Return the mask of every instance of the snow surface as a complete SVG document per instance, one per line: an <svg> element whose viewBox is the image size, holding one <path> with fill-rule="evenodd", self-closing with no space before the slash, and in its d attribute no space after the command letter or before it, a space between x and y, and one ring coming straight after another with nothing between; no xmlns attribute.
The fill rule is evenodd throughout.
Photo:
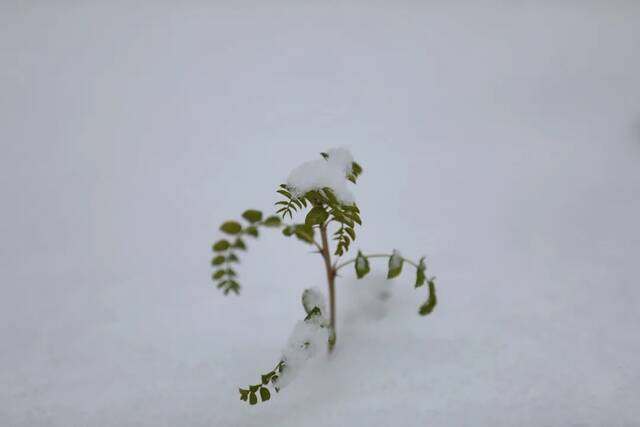
<svg viewBox="0 0 640 427"><path fill-rule="evenodd" d="M337 199L344 204L353 204L355 200L353 193L348 187L350 183L347 178L347 174L351 171L351 166L353 162L353 158L350 152L344 148L327 150L327 159L321 157L317 160L305 162L293 169L290 173L286 181L289 189L291 189L294 196L299 197L312 190L320 190L327 187L333 189Z"/></svg>
<svg viewBox="0 0 640 427"><path fill-rule="evenodd" d="M533 426L638 426L640 418L640 293L638 265L640 250L640 4L636 2L421 2L236 3L4 2L0 3L0 195L0 270L0 425L9 427L138 426ZM437 276L439 305L429 317L417 316L425 289L414 290L411 268L389 284L384 279L386 259L371 259L371 276L355 282L351 263L337 282L338 322L336 352L311 358L296 380L266 404L250 407L239 400L238 387L256 383L277 361L291 329L305 315L299 296L310 285L324 290L324 269L319 257L295 239L284 239L277 230L266 230L241 259L241 296L224 297L210 281L210 245L220 236L216 227L250 207L270 210L277 198L274 191L291 167L334 146L348 146L365 170L355 188L364 223L351 250L376 253L397 248L409 259L427 255L428 274Z"/></svg>

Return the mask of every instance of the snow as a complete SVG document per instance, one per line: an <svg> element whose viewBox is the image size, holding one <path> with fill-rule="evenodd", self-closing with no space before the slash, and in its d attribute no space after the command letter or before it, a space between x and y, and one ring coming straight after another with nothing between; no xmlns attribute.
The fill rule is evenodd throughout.
<svg viewBox="0 0 640 427"><path fill-rule="evenodd" d="M640 419L640 274L637 267L640 250L640 56L638 52L640 6L639 2L545 2L510 4L503 2L373 2L364 7L355 3L239 4L215 2L73 2L1 2L0 7L0 195L0 271L0 425L9 427L142 426L436 426L637 426ZM272 213L276 190L291 167L333 146L348 146L365 171L356 188L363 222L351 252L386 253L395 247L414 262L426 254L429 276L437 276L438 306L427 318L416 313L427 289L414 289L415 270L407 268L393 281L384 280L387 258L370 258L371 273L358 282L351 264L337 278L337 343L330 357L322 350L307 360L294 381L268 402L251 407L239 400L238 388L254 384L279 361L290 330L304 315L299 296L311 284L326 293L324 264L312 248L271 228L250 241L238 267L241 295L224 297L210 280L210 245L219 238L218 225L253 207Z"/></svg>
<svg viewBox="0 0 640 427"><path fill-rule="evenodd" d="M351 173L354 160L352 153L347 149L342 147L340 148L333 148L326 151L327 157L325 160L331 165L337 169L341 170L345 176Z"/></svg>
<svg viewBox="0 0 640 427"><path fill-rule="evenodd" d="M296 197L300 197L309 191L322 189L328 187L334 190L337 199L344 204L353 204L355 200L354 196L348 186L350 185L346 174L350 172L353 159L351 153L342 147L341 149L332 149L327 151L328 159L321 158L316 160L303 163L292 170L287 179L286 183Z"/></svg>
<svg viewBox="0 0 640 427"><path fill-rule="evenodd" d="M302 303L304 308L307 313L310 313L316 306L325 318L327 315L327 311L326 304L324 296L321 291L317 288L309 288L304 291L302 297Z"/></svg>
<svg viewBox="0 0 640 427"><path fill-rule="evenodd" d="M290 336L286 346L283 350L281 359L284 363L279 376L275 382L275 386L282 389L291 383L299 374L306 364L308 360L323 351L327 349L329 334L324 320L324 316L320 315L316 315L307 320L298 322Z"/></svg>
<svg viewBox="0 0 640 427"><path fill-rule="evenodd" d="M308 360L327 348L329 335L328 330L328 314L324 297L322 293L317 289L310 288L304 291L302 297L302 303L308 316L304 321L299 321L296 325L288 340L287 344L282 353L281 359L284 363L279 375L274 384L277 388L282 389L291 383L299 374L306 364ZM313 308L318 308L319 312L312 312Z"/></svg>

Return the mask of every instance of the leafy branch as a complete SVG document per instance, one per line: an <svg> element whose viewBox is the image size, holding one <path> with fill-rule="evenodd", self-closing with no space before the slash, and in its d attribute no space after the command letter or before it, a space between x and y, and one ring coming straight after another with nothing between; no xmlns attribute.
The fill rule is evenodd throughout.
<svg viewBox="0 0 640 427"><path fill-rule="evenodd" d="M276 192L284 196L287 200L282 200L275 203L276 206L281 206L276 212L277 214L281 214L283 220L288 215L291 220L293 217L293 213L300 209L307 207L307 201L303 198L294 197L290 190L286 184L280 184L279 188Z"/></svg>
<svg viewBox="0 0 640 427"><path fill-rule="evenodd" d="M240 400L248 402L250 405L254 405L258 403L257 395L259 395L262 402L268 401L271 397L271 393L268 387L269 385L273 386L275 391L279 393L279 388L275 385L279 375L284 365L284 361L280 361L273 370L265 374L261 375L261 382L254 385L249 385L247 389L239 388Z"/></svg>
<svg viewBox="0 0 640 427"><path fill-rule="evenodd" d="M291 220L294 212L312 206L305 219L305 225L321 225L327 220L339 223L339 228L334 232L333 237L337 244L334 254L340 256L347 252L351 243L356 239L355 224L362 225L359 208L354 204L345 204L340 202L331 188L327 187L298 194L286 184L281 184L276 192L285 197L279 201L274 204L279 207L276 213L280 214L283 219L288 215ZM352 161L350 171L345 178L355 184L363 169L357 162ZM330 157L329 153L321 152L321 156L327 161Z"/></svg>
<svg viewBox="0 0 640 427"><path fill-rule="evenodd" d="M287 353L283 353L282 357L273 370L261 375L261 382L247 387L248 388L239 388L240 400L248 402L251 405L258 403L257 395L259 395L263 403L272 397L268 386L272 386L276 392L280 391L281 386L283 387L287 384L280 384L278 381L284 373L290 377L295 371L296 365L300 363L295 357L290 361L287 357ZM303 292L302 299L302 304L307 315L304 319L303 323L316 328L319 330L327 327L324 309L324 302L321 296L314 289L307 289ZM296 351L305 352L309 350L310 344L306 337L300 341L297 336L293 343Z"/></svg>
<svg viewBox="0 0 640 427"><path fill-rule="evenodd" d="M292 219L292 214L299 209L305 208L310 205L312 207L305 217L305 223L307 227L319 226L327 222L335 222L339 224L339 228L333 233L333 238L337 243L334 254L340 256L348 251L351 243L356 239L355 224L362 225L359 209L355 203L351 205L341 203L337 198L333 190L327 187L317 190L309 191L299 197L294 196L286 184L281 184L278 193L288 198L275 204L282 206L277 212L281 214L283 218L288 214Z"/></svg>
<svg viewBox="0 0 640 427"><path fill-rule="evenodd" d="M223 223L220 227L220 231L228 235L228 238L220 239L211 247L215 254L210 264L216 269L212 275L212 279L217 282L217 287L223 290L225 296L231 292L239 295L240 285L237 279L237 273L233 265L239 262L238 251L247 251L247 246L243 237L248 236L255 238L259 237L259 227L279 227L283 224L278 216L270 216L263 220L263 215L261 211L251 209L245 211L242 215L243 219L248 223L244 228L240 222L234 221L228 221Z"/></svg>
<svg viewBox="0 0 640 427"><path fill-rule="evenodd" d="M424 256L417 263L401 256L399 252L394 250L392 254L377 254L363 255L361 251L358 251L358 255L354 258L339 264L335 265L335 272L350 264L354 264L357 278L360 279L366 276L370 270L369 259L374 258L388 258L388 269L387 278L392 279L400 275L405 262L415 267L416 273L415 288L420 288L426 283L428 286L428 298L419 308L419 314L423 316L430 314L434 309L437 304L437 298L435 286L435 276L429 277L425 274L427 269Z"/></svg>

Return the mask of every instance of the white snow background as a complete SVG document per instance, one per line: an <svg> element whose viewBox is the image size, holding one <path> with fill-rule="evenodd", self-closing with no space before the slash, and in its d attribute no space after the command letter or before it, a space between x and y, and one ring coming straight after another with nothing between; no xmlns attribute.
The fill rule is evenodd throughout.
<svg viewBox="0 0 640 427"><path fill-rule="evenodd" d="M640 2L622 2L137 2L7 1L0 2L0 272L0 425L4 427L73 426L640 426ZM333 146L347 146L365 170L354 192L365 222L351 251L381 252L396 248L412 259L427 255L428 273L437 275L439 306L426 319L416 314L426 292L414 290L411 269L389 285L379 278L356 282L348 270L338 282L338 344L332 357L318 356L292 384L268 402L251 408L238 398L238 387L254 383L275 364L294 324L305 316L299 299L304 288L325 286L322 260L301 243L268 229L241 260L242 295L223 297L210 279L211 244L219 238L218 225L251 207L273 213L277 187L294 167ZM371 259L372 269L385 274L384 261Z"/></svg>

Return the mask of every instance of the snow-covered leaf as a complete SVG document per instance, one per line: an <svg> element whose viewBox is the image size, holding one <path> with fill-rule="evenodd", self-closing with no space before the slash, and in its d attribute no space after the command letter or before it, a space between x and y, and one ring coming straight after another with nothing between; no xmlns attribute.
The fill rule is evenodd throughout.
<svg viewBox="0 0 640 427"><path fill-rule="evenodd" d="M394 250L390 258L389 258L387 279L390 279L399 276L402 270L403 262L404 260L400 252L396 250Z"/></svg>

